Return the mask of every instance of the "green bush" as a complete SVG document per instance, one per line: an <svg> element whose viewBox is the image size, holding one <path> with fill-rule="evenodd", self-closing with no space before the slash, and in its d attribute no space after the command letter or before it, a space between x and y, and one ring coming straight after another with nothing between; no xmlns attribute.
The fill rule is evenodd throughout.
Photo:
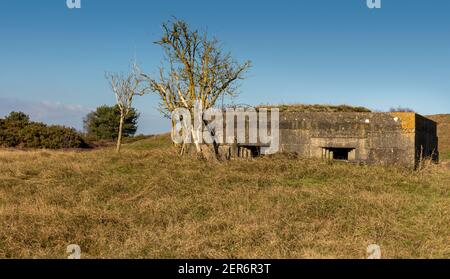
<svg viewBox="0 0 450 279"><path fill-rule="evenodd" d="M56 149L69 148L84 148L88 147L81 135L74 129L56 125L49 126L42 123L32 122L26 114L19 112L13 112L4 119L0 119L0 146L5 147L38 148Z"/></svg>
<svg viewBox="0 0 450 279"><path fill-rule="evenodd" d="M94 140L113 140L117 139L118 135L120 119L120 111L118 105L112 106L103 105L99 107L94 111L88 114L84 120L84 127L88 138ZM128 137L132 136L136 133L137 129L137 121L139 117L139 114L136 109L133 108L125 119L124 123L123 132L123 137Z"/></svg>

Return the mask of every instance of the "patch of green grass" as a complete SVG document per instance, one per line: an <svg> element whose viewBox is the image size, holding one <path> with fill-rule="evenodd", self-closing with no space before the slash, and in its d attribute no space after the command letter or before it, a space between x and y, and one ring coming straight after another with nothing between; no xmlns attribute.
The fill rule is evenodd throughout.
<svg viewBox="0 0 450 279"><path fill-rule="evenodd" d="M124 144L124 149L141 150L139 151L146 150L157 149L166 148L172 145L172 144L168 135L164 135L162 136L154 136L147 139L136 141L128 144Z"/></svg>
<svg viewBox="0 0 450 279"><path fill-rule="evenodd" d="M442 155L441 153L441 159L446 160L450 160L450 151L446 151L448 152L444 152Z"/></svg>

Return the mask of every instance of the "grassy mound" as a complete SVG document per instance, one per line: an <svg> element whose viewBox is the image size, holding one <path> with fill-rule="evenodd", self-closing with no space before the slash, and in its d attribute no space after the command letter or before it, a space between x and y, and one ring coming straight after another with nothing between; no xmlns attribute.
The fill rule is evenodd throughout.
<svg viewBox="0 0 450 279"><path fill-rule="evenodd" d="M261 105L256 108L278 108L282 112L370 112L372 111L364 107L357 107L346 105L325 105L315 104L311 105L301 104L281 104L277 105Z"/></svg>

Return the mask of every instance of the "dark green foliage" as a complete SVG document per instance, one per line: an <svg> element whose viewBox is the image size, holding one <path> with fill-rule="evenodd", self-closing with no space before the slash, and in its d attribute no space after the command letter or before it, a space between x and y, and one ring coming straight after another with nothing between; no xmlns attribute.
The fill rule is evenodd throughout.
<svg viewBox="0 0 450 279"><path fill-rule="evenodd" d="M79 133L74 129L56 125L48 126L42 123L32 122L26 114L19 112L12 112L4 119L0 119L0 146L5 147L39 148L57 149L68 148L83 148L88 147L87 145Z"/></svg>
<svg viewBox="0 0 450 279"><path fill-rule="evenodd" d="M99 107L94 111L88 114L84 120L84 124L85 130L89 138L92 138L98 140L113 140L117 139L119 130L120 116L120 111L118 105L112 106L103 105ZM132 136L136 133L137 127L137 121L139 117L139 114L136 109L133 108L125 119L124 127L123 132L124 137Z"/></svg>
<svg viewBox="0 0 450 279"><path fill-rule="evenodd" d="M30 120L29 116L22 112L18 112L12 111L5 119L5 120L10 122L11 123L15 123L21 125L27 125L30 121Z"/></svg>

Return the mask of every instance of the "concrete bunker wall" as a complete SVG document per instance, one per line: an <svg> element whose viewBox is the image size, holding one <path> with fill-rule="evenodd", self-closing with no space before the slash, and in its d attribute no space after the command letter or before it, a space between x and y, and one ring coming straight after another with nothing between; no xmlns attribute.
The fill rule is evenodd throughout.
<svg viewBox="0 0 450 279"><path fill-rule="evenodd" d="M281 152L294 152L306 157L333 159L334 152L338 151L340 155L338 158L342 158L342 152L348 151L346 159L350 161L368 163L397 164L409 166L414 166L414 160L415 136L414 129L402 129L402 121L411 121L406 115L399 116L386 113L359 113L349 112L345 113L327 112L312 112L308 113L294 112L283 112L280 116L280 136ZM410 114L409 117L414 120L414 114Z"/></svg>
<svg viewBox="0 0 450 279"><path fill-rule="evenodd" d="M416 119L415 136L415 157L416 163L423 159L432 159L438 162L439 158L438 142L437 131L437 123L431 120L420 115L415 115Z"/></svg>
<svg viewBox="0 0 450 279"><path fill-rule="evenodd" d="M401 165L412 168L416 167L421 159L429 157L437 160L438 150L437 126L435 122L414 113L406 112L382 113L358 112L280 112L279 121L280 152L289 153L295 153L303 157L344 160L359 163L378 164ZM245 143L232 146L224 144L220 147L228 157L253 157L259 155L259 149L262 145L259 142L255 144ZM237 129L235 124L234 135L226 135L233 137L237 134ZM249 130L247 122L244 129ZM248 142L248 131L245 138Z"/></svg>

